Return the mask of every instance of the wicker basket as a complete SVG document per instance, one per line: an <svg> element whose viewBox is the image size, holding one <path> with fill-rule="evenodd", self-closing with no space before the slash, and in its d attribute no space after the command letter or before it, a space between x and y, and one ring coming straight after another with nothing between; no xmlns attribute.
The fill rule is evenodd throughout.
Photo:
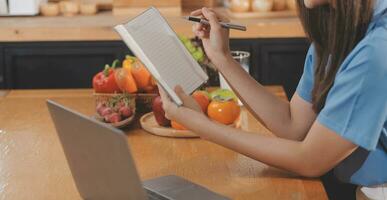
<svg viewBox="0 0 387 200"><path fill-rule="evenodd" d="M134 121L135 117L135 111L134 109L134 114L130 117L119 122L115 123L109 123L105 122L104 118L97 113L94 117L96 119L100 121L110 125L117 128L123 128L129 125Z"/></svg>
<svg viewBox="0 0 387 200"><path fill-rule="evenodd" d="M125 95L125 98L128 98L130 103L129 106L132 108L133 114L132 116L116 124L108 123L115 127L122 128L130 124L134 119L137 112L143 113L145 112L149 112L150 109L151 111L151 104L153 100L157 95L158 94L152 94L144 93L134 94L112 93L94 93L95 105L96 107L99 103L103 103L108 102L113 98L115 98L120 95ZM101 121L104 121L103 117L96 113L95 118Z"/></svg>
<svg viewBox="0 0 387 200"><path fill-rule="evenodd" d="M129 102L128 106L130 107L133 113L132 116L121 121L116 123L108 123L105 121L103 116L100 116L98 112L96 112L95 118L100 121L104 122L118 128L122 128L127 126L128 125L134 120L136 112L136 99L133 95L120 93L116 93L112 94L108 93L94 93L95 105L95 107L101 103L107 104L113 100L113 98L127 99Z"/></svg>
<svg viewBox="0 0 387 200"><path fill-rule="evenodd" d="M136 102L143 102L148 103L150 102L158 95L153 93L137 93L133 94L125 94L129 97L135 99ZM96 106L99 102L103 102L109 100L109 99L118 95L122 95L122 93L96 93L92 94L94 95Z"/></svg>

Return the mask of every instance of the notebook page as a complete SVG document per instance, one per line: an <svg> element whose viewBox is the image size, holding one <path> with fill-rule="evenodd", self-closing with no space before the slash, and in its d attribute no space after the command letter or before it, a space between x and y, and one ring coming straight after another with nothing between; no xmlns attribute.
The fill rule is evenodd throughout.
<svg viewBox="0 0 387 200"><path fill-rule="evenodd" d="M201 67L192 58L186 55L184 51L188 51L180 43L174 32L171 32L168 25L154 10L148 10L148 11L137 17L128 23L124 25L129 34L133 37L135 41L155 67L160 76L172 90L177 85L181 85L183 89L186 93L191 93L201 85L202 85L205 80L195 69L195 67Z"/></svg>

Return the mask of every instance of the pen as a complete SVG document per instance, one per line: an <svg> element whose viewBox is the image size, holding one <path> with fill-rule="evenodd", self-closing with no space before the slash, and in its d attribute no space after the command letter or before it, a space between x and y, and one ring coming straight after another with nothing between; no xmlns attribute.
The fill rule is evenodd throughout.
<svg viewBox="0 0 387 200"><path fill-rule="evenodd" d="M224 22L219 22L223 28L233 29L238 30L245 31L247 30L246 26L235 24ZM206 25L210 25L209 21L208 21L205 19L197 17L189 16L185 16L187 17L183 17L184 19L195 22L201 23Z"/></svg>

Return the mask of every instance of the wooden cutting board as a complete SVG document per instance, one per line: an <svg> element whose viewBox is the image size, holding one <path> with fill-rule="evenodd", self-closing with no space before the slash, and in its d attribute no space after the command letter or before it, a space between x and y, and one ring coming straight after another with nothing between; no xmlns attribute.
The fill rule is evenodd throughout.
<svg viewBox="0 0 387 200"><path fill-rule="evenodd" d="M141 127L148 132L152 134L165 137L186 138L195 138L200 137L197 135L193 132L189 130L177 130L170 127L163 127L158 125L152 112L151 112L142 116L140 120ZM240 127L241 122L240 118L233 124L229 126L232 126L238 128Z"/></svg>

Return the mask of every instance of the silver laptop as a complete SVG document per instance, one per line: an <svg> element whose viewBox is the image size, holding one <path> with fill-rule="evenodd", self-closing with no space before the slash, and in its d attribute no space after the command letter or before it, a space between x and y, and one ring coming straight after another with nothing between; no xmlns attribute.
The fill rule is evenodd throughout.
<svg viewBox="0 0 387 200"><path fill-rule="evenodd" d="M229 199L182 178L172 175L149 180L141 183L130 152L127 141L127 138L122 131L71 110L51 100L47 100L48 107L73 177L80 195L84 199L99 200L113 199L117 200L124 199L136 200L155 199L182 199L189 200L194 199L207 200L222 200Z"/></svg>

